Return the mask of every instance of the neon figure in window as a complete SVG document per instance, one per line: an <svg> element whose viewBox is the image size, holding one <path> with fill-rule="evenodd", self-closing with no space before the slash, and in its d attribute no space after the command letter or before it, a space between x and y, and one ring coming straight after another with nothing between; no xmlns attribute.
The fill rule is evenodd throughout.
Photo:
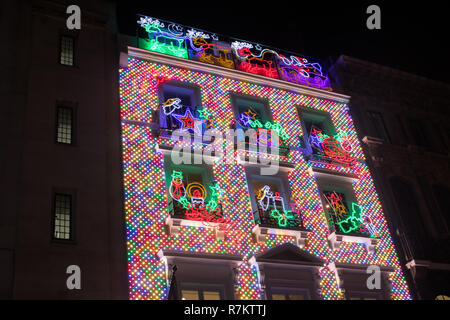
<svg viewBox="0 0 450 320"><path fill-rule="evenodd" d="M337 136L335 137L324 134L321 129L318 128L313 125L310 132L309 139L309 143L312 149L312 154L314 159L322 162L335 163L343 166L350 167L356 164L356 159L351 156L351 144L347 137L341 137Z"/></svg>
<svg viewBox="0 0 450 320"><path fill-rule="evenodd" d="M177 129L190 132L192 134L202 135L206 129L213 128L214 124L211 120L211 112L206 109L200 109L197 107L193 107L183 106L181 103L181 99L177 98L168 98L161 106L161 110L167 116L161 120L166 123L161 123L161 127L169 131ZM198 117L193 116L198 113Z"/></svg>
<svg viewBox="0 0 450 320"><path fill-rule="evenodd" d="M324 191L323 194L327 204L325 207L327 218L331 232L337 232L355 234L359 234L374 237L378 236L377 230L368 216L363 215L361 207L357 203L353 202L351 204L351 211L347 206L345 196L345 194L334 191Z"/></svg>
<svg viewBox="0 0 450 320"><path fill-rule="evenodd" d="M249 108L244 112L240 113L239 117L238 122L243 129L252 129L256 130L250 137L252 141L256 141L257 145L269 148L276 145L276 148L287 149L286 142L285 142L289 137L285 131L280 125L276 123L272 123L268 121L264 123L261 119L260 115L251 108Z"/></svg>
<svg viewBox="0 0 450 320"><path fill-rule="evenodd" d="M265 185L256 193L256 198L258 206L258 213L255 219L257 224L268 225L270 226L295 228L302 227L302 223L300 213L296 205L291 204L292 211L287 208L285 204L284 199L279 192L273 191L271 186Z"/></svg>
<svg viewBox="0 0 450 320"><path fill-rule="evenodd" d="M221 197L221 192L217 185L209 185L209 200L207 203L208 192L201 182L194 181L185 186L184 184L183 173L180 171L173 170L171 177L171 181L169 189L169 194L173 200L171 204L172 206L171 211L173 216L190 220L201 221L206 226L218 226L219 230L228 230L231 225L231 221L223 216L222 207L219 202Z"/></svg>

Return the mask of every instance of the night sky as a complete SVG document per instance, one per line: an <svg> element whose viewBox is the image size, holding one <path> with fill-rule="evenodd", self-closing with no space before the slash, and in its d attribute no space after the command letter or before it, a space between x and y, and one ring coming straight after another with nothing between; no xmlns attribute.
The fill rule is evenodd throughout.
<svg viewBox="0 0 450 320"><path fill-rule="evenodd" d="M274 1L270 2L256 1L211 1L207 2L191 1L129 1L119 1L118 9L119 29L121 33L135 34L136 28L135 14L139 13L214 32L295 52L309 56L324 59L330 57L334 61L340 54L344 54L388 66L433 79L450 83L448 75L450 71L450 37L449 33L450 15L445 9L445 2L421 1L400 2L360 1L355 3L346 1ZM366 26L367 17L366 8L372 4L378 4L381 9L381 30L369 30Z"/></svg>

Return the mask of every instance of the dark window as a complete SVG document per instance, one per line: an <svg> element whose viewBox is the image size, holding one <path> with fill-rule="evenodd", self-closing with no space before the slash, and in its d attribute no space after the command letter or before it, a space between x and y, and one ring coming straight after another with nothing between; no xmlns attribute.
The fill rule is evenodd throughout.
<svg viewBox="0 0 450 320"><path fill-rule="evenodd" d="M165 170L166 184L168 192L168 211L176 218L193 218L185 215L190 210L192 215L195 213L191 210L199 209L202 206L206 205L209 209L212 200L219 206L221 212L221 205L216 195L212 194L211 189L214 185L212 168L210 166L196 165L190 165L182 164L176 165L172 163L170 156L164 157L165 165ZM187 209L188 202L191 209ZM215 211L214 214L219 214L219 211ZM212 211L216 208L213 208L209 211Z"/></svg>
<svg viewBox="0 0 450 320"><path fill-rule="evenodd" d="M367 112L369 120L373 127L375 136L378 138L380 138L389 143L391 142L390 136L389 134L381 113L373 111L369 111Z"/></svg>
<svg viewBox="0 0 450 320"><path fill-rule="evenodd" d="M429 128L429 135L428 135L430 139L429 144L431 145L431 149L435 152L440 153L447 153L448 148L443 134L441 128L441 126L437 123L429 123L431 124Z"/></svg>
<svg viewBox="0 0 450 320"><path fill-rule="evenodd" d="M53 228L53 238L63 240L72 240L72 196L65 194L55 194L54 199L54 205Z"/></svg>
<svg viewBox="0 0 450 320"><path fill-rule="evenodd" d="M396 123L397 121L397 126L394 128L392 129L395 129L397 143L400 145L403 145L408 144L408 135L407 135L404 123L402 120L402 116L398 114L396 114L395 117Z"/></svg>
<svg viewBox="0 0 450 320"><path fill-rule="evenodd" d="M73 66L74 64L74 38L69 36L61 36L60 43L61 47L60 48L60 64L69 66Z"/></svg>
<svg viewBox="0 0 450 320"><path fill-rule="evenodd" d="M450 188L443 186L439 185L435 185L431 188L433 189L433 193L441 213L443 219L442 224L444 224L444 226L438 226L440 230L445 229L446 229L448 233L450 230L450 208L449 204Z"/></svg>
<svg viewBox="0 0 450 320"><path fill-rule="evenodd" d="M58 107L57 110L56 140L58 143L69 144L73 144L73 109L69 107Z"/></svg>
<svg viewBox="0 0 450 320"><path fill-rule="evenodd" d="M422 245L425 241L425 230L420 213L419 200L418 202L416 193L410 183L399 177L394 177L390 179L393 198L396 204L403 222L406 227L406 235L411 247L415 249L415 254L421 256L423 253Z"/></svg>
<svg viewBox="0 0 450 320"><path fill-rule="evenodd" d="M427 138L425 134L426 129L423 124L421 120L415 119L410 119L408 122L410 131L411 131L412 136L416 145L421 146L428 150L430 146Z"/></svg>

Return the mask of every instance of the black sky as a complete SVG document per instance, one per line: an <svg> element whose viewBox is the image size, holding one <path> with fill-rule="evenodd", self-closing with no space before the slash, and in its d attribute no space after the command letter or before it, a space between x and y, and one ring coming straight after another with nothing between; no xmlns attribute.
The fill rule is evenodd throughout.
<svg viewBox="0 0 450 320"><path fill-rule="evenodd" d="M335 60L341 53L449 83L450 60L450 12L446 11L444 1L401 2L393 0L389 2L379 1L303 1L213 1L139 1L129 0L119 2L118 10L119 26L121 32L134 34L136 27L135 13L139 13L222 34L280 48L323 59L330 57ZM368 30L366 26L367 13L366 8L372 4L378 4L381 9L381 30Z"/></svg>

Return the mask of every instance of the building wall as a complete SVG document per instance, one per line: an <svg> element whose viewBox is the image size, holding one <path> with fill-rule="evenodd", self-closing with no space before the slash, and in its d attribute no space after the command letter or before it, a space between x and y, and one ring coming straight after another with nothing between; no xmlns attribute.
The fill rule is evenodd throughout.
<svg viewBox="0 0 450 320"><path fill-rule="evenodd" d="M408 270L409 280L416 289L416 298L433 299L440 294L449 295L449 289L435 284L433 273L447 274L443 279L448 279L450 256L450 219L448 207L443 207L445 200L445 190L450 190L450 161L449 112L450 96L449 85L346 56L341 56L330 70L336 82L335 86L344 93L353 96L349 107L361 140L366 136L384 139L384 141L369 138L364 146L385 209L396 241L403 249L400 256L404 265L414 259L418 267ZM382 116L389 135L389 140L377 131L373 120L368 116L367 111L378 111ZM437 186L441 187L441 192L436 191ZM400 234L393 232L398 229Z"/></svg>
<svg viewBox="0 0 450 320"><path fill-rule="evenodd" d="M2 51L2 68L5 74L1 93L6 104L2 111L3 124L1 138L3 150L0 165L2 173L1 188L0 250L1 254L0 273L0 297L17 299L38 298L42 299L127 298L126 279L126 258L121 181L120 132L118 97L118 55L114 5L104 2L79 1L82 21L81 31L66 30L66 7L72 3L61 1L2 1L3 20L6 43ZM52 241L53 194L56 190L73 194L74 241ZM61 104L75 106L74 145L56 144L56 107ZM60 34L75 36L75 66L66 66L59 64ZM81 269L81 290L68 290L66 286L66 267L77 264Z"/></svg>

